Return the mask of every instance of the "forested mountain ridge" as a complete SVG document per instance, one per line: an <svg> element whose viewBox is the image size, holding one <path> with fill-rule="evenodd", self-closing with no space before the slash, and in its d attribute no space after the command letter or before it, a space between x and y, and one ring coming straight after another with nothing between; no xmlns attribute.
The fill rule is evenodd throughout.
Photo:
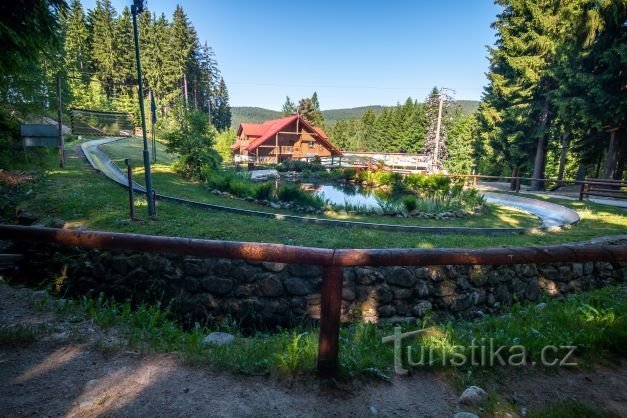
<svg viewBox="0 0 627 418"><path fill-rule="evenodd" d="M259 123L269 119L273 119L281 117L282 112L259 107L247 106L231 106L232 116L232 128L237 129L240 123ZM370 109L377 115L381 113L383 109L390 106L373 105L350 108L344 108L324 110L322 112L326 124L329 125L335 124L338 120L355 119L360 118ZM474 112L479 106L479 101L469 100L459 100L455 102L462 110L462 114L469 114Z"/></svg>

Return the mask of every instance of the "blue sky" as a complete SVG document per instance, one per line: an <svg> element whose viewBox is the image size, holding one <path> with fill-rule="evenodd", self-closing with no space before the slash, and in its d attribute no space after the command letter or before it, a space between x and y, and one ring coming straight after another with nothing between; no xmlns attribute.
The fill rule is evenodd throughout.
<svg viewBox="0 0 627 418"><path fill-rule="evenodd" d="M207 41L213 48L230 93L230 101L232 106L256 106L279 110L288 94L294 102L317 91L322 110L327 109L372 105L392 105L405 100L409 96L423 100L434 85L455 89L457 99L479 99L486 81L485 74L488 67L486 46L494 43L494 32L490 27L500 9L490 0L396 1L300 1L180 0L181 4L195 27L202 42ZM164 0L148 0L147 4L150 9L171 18L176 2ZM111 0L117 11L130 4L132 0ZM96 0L82 0L85 8L93 8Z"/></svg>

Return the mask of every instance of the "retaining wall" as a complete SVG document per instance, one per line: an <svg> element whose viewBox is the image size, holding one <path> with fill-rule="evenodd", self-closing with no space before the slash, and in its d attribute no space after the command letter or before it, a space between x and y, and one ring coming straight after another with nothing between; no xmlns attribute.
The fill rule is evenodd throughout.
<svg viewBox="0 0 627 418"><path fill-rule="evenodd" d="M89 250L38 244L21 248L26 257L22 267L24 277L44 279L61 295L104 294L117 300L169 304L174 313L187 324L218 320L228 315L244 323L262 323L268 325L289 325L307 318L318 318L320 310L320 287L322 280L322 267L316 266L183 256L164 254ZM502 305L510 305L517 301L537 301L543 293L557 298L579 290L587 290L627 281L627 263L587 262L583 263L523 264L507 266L478 265L474 266L453 265L417 267L353 267L344 269L342 299L342 321L414 321L429 312L473 317L494 312Z"/></svg>

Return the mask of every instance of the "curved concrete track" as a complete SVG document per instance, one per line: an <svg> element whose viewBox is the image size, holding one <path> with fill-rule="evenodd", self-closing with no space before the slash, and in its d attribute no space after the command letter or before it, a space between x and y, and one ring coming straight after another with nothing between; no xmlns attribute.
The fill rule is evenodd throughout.
<svg viewBox="0 0 627 418"><path fill-rule="evenodd" d="M234 213L273 218L282 220L288 219L306 223L326 224L332 226L362 227L366 228L406 232L441 233L496 235L516 234L537 228L478 228L456 227L435 227L413 226L334 220L283 214L236 208L187 200L171 196L157 194L158 199L170 201L208 209L227 211ZM549 229L572 224L580 220L579 215L574 211L563 206L543 201L506 194L494 193L484 193L487 202L513 207L536 215L543 222L539 229ZM120 185L127 188L127 176L98 146L122 139L108 137L81 144L81 148L92 167ZM133 189L138 192L145 193L145 187L133 181Z"/></svg>

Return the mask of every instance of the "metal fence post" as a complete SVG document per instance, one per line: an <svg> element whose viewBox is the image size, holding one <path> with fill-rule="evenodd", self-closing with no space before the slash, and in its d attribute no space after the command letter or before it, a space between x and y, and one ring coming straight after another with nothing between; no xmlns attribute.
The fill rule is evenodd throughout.
<svg viewBox="0 0 627 418"><path fill-rule="evenodd" d="M325 266L321 288L320 332L319 339L317 369L319 376L325 378L335 377L338 365L339 339L339 334L341 313L343 270L340 266Z"/></svg>

